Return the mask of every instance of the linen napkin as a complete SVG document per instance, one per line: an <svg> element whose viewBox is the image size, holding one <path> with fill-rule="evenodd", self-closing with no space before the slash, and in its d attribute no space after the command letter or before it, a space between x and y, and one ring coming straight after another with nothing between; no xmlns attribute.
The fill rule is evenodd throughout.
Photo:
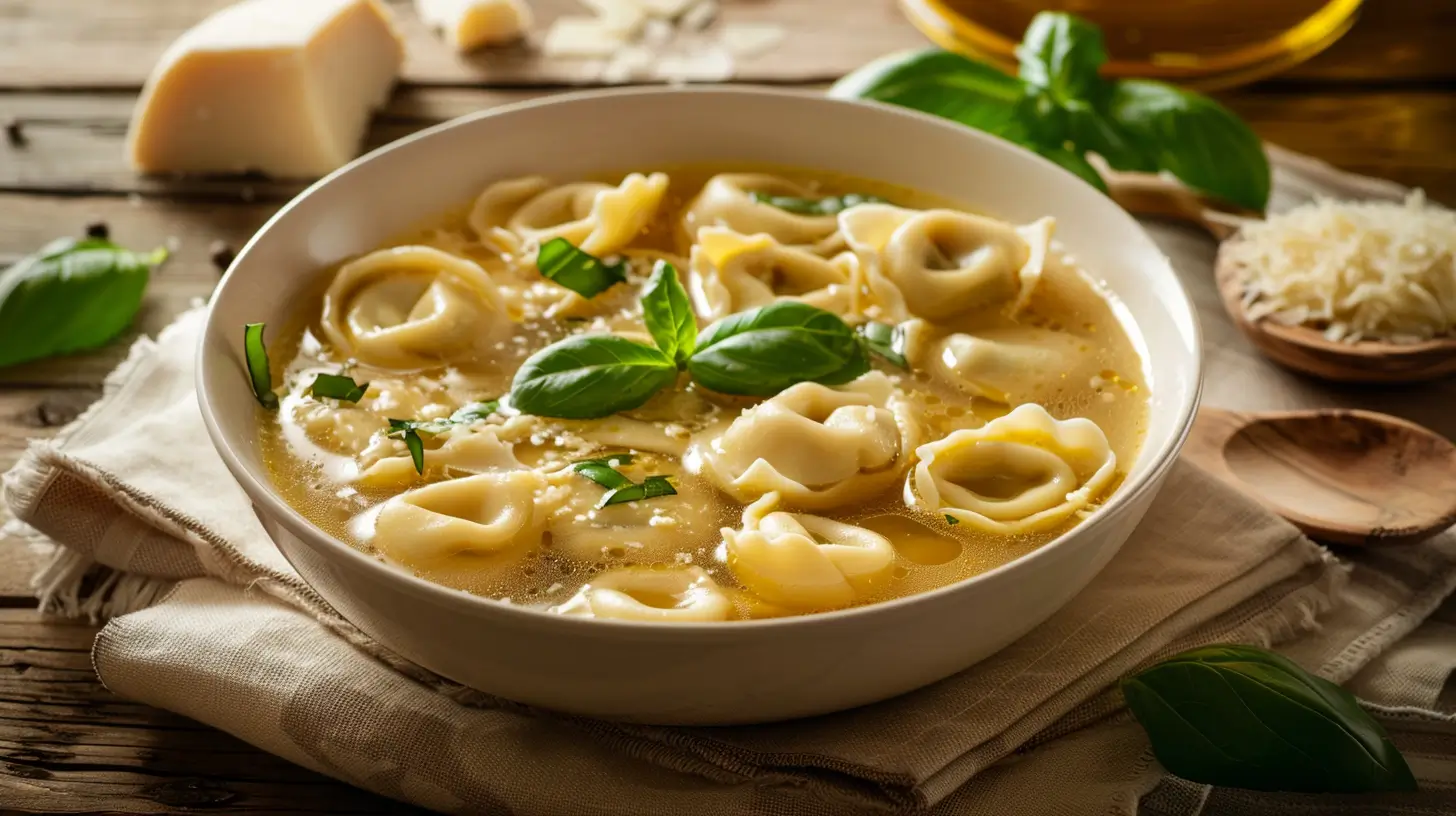
<svg viewBox="0 0 1456 816"><path fill-rule="evenodd" d="M1064 609L1019 642L962 674L894 700L809 720L751 727L667 728L604 723L529 709L459 687L387 652L339 617L303 583L267 538L206 438L192 388L192 363L202 312L195 309L152 341L141 341L107 384L102 400L53 441L36 444L4 479L4 497L16 518L62 546L40 581L47 609L114 619L98 637L93 659L104 682L117 693L209 723L289 760L396 799L447 812L571 813L838 814L865 812L1133 813L1145 793L1153 813L1196 814L1225 794L1163 778L1137 725L1128 721L1113 684L1139 666L1204 642L1280 643L1307 666L1385 703L1390 722L1416 723L1409 732L1442 735L1441 688L1456 659L1445 629L1422 630L1401 644L1456 586L1456 534L1417 547L1339 560L1278 519L1186 463L1179 464L1148 517L1110 565ZM1447 755L1433 748L1416 774L1440 791ZM1281 165L1281 189L1297 189L1299 159Z"/></svg>

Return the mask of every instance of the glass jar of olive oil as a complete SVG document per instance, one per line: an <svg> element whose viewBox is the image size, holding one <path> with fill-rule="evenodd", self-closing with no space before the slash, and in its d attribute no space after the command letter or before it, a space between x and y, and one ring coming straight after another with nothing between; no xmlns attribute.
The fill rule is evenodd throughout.
<svg viewBox="0 0 1456 816"><path fill-rule="evenodd" d="M1106 70L1109 75L1162 78L1202 88L1228 87L1268 76L1313 56L1344 34L1353 22L1362 0L900 0L910 19L940 46L1010 67L1015 65L1014 48L1035 13L1045 10L1067 11L1089 20L1102 28L1111 60Z"/></svg>

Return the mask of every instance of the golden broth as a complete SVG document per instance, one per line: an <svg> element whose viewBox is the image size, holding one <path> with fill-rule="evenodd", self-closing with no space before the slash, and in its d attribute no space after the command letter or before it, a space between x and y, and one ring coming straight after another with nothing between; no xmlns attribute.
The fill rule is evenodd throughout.
<svg viewBox="0 0 1456 816"><path fill-rule="evenodd" d="M366 552L378 552L369 539L380 505L403 490L463 475L434 469L387 484L363 484L349 451L331 450L327 428L353 407L307 398L308 371L347 369L359 380L409 397L358 415L376 448L383 435L381 416L434 419L467 402L506 395L515 370L528 355L574 331L644 331L633 310L636 288L621 285L576 308L545 319L533 296L560 297L545 281L508 302L515 325L510 336L473 358L419 371L402 372L359 364L321 340L319 302L336 270L326 270L292 324L276 335L270 351L287 393L279 412L259 412L262 449L273 482L284 498L320 528ZM635 481L667 470L694 513L674 514L650 510L656 499L636 503L631 512L646 518L639 540L591 525L611 525L617 508L592 509L601 490L579 476L568 506L556 512L582 521L581 528L492 554L463 552L398 564L431 581L514 603L544 607L563 603L598 574L624 566L701 567L730 595L737 618L760 617L797 613L747 593L727 563L720 528L738 528L744 505L726 496L707 478L684 467L680 456L640 451L638 457L620 470ZM1148 404L1142 362L1104 292L1082 272L1052 257L1025 311L1013 319L1002 306L981 310L938 325L937 330L981 333L1030 325L1053 331L1078 354L1078 365L1045 375L1023 401L1035 400L1056 418L1085 417L1101 428L1121 467L1135 460L1144 432ZM1077 523L1075 518L1034 533L1007 536L978 531L938 513L905 506L903 478L871 498L833 509L802 511L862 526L889 539L896 551L893 568L866 587L856 605L926 591L993 569L1044 544ZM1014 406L964 393L922 371L908 373L876 357L874 367L889 376L917 408L921 444L1004 415ZM609 437L622 431L607 420L522 420L511 451L522 465L551 469L573 460L627 449L615 444L578 444L588 432ZM620 421L641 420L680 438L725 424L760 400L708 394L680 383ZM685 267L691 242L681 224L683 212L709 179L726 168L672 168L666 196L655 217L628 246L644 261L663 256ZM512 265L472 234L464 207L384 246L425 245L475 261L496 279L521 283L537 272ZM821 194L862 193L913 208L954 206L912 191L866 180L774 168L772 172ZM672 593L644 589L628 593L649 607L671 609L683 601ZM1123 477L1121 469L1097 502L1112 494ZM425 439L427 464L439 440Z"/></svg>

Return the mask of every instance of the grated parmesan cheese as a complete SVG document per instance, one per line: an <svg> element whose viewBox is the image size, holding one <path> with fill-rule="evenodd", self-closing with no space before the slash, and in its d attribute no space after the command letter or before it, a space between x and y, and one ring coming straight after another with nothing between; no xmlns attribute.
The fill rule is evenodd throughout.
<svg viewBox="0 0 1456 816"><path fill-rule="evenodd" d="M1249 320L1266 319L1286 325L1306 324L1323 330L1329 340L1352 342L1368 339L1410 344L1456 333L1456 212L1428 203L1418 190L1402 204L1379 202L1340 202L1324 199L1243 227L1238 238L1225 244L1225 259L1239 270L1244 290L1244 304Z"/></svg>

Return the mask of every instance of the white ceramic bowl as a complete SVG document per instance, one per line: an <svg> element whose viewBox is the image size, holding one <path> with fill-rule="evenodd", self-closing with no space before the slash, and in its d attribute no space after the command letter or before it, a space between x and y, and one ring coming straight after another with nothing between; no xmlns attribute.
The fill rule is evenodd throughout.
<svg viewBox="0 0 1456 816"><path fill-rule="evenodd" d="M406 658L465 685L520 702L591 716L657 723L721 724L777 720L834 711L904 693L966 668L1015 640L1064 605L1115 555L1157 494L1192 421L1200 387L1199 339L1193 308L1164 256L1135 221L1093 188L1030 152L958 125L901 109L787 92L736 88L599 91L501 107L441 125L371 153L319 182L281 210L243 250L216 293L200 350L199 397L211 437L282 552L316 590L360 629ZM242 365L241 326L262 320L278 326L297 313L303 291L319 270L367 250L476 195L491 180L540 172L562 180L600 170L639 170L711 162L760 162L849 173L941 195L1016 223L1055 215L1060 243L1120 298L1141 337L1151 384L1150 422L1143 450L1116 495L1084 523L1050 544L985 574L926 593L865 607L799 617L719 624L665 625L552 616L434 585L377 561L320 531L276 495L260 460L253 400Z"/></svg>

